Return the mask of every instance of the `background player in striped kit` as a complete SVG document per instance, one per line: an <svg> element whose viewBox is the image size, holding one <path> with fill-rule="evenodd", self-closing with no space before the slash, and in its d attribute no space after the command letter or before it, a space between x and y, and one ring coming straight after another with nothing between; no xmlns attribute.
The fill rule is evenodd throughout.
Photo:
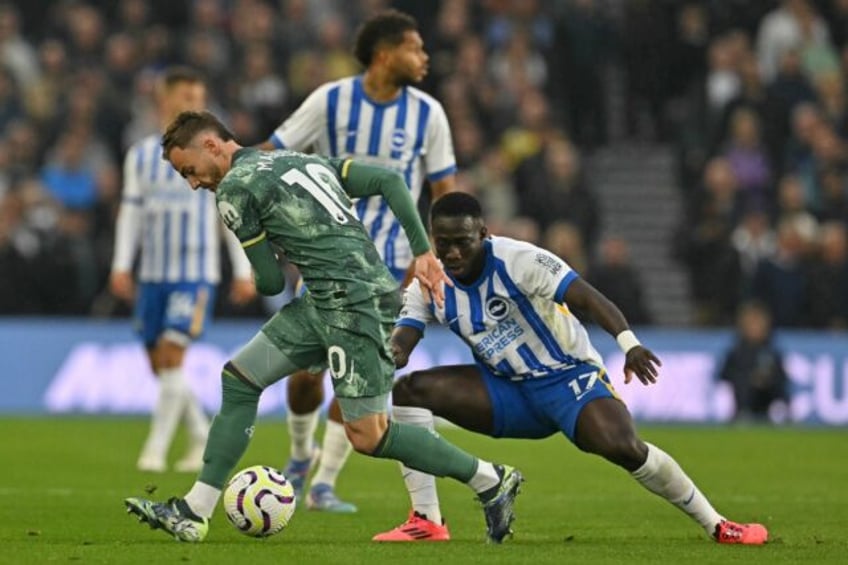
<svg viewBox="0 0 848 565"><path fill-rule="evenodd" d="M433 429L433 413L472 431L495 437L539 439L561 432L583 451L596 454L625 469L646 489L662 497L686 513L720 543L764 544L768 531L760 524L739 524L723 519L669 454L639 439L628 410L612 388L600 357L579 320L569 310L570 306L586 313L617 340L625 355L625 384L635 375L644 385L656 382L658 359L637 340L619 309L585 281L556 255L526 242L488 235L479 203L471 194L452 193L435 202L431 212L431 232L437 254L454 285L445 287L444 305L427 303L416 280L407 290L402 311L391 338L396 365L403 368L429 322L445 324L471 348L477 364L433 368L402 377L393 386L394 418ZM378 541L447 540L447 527L442 523L433 479L424 489L410 490L413 507L409 520L397 528L374 537Z"/></svg>
<svg viewBox="0 0 848 565"><path fill-rule="evenodd" d="M376 165L401 173L416 203L420 199L424 180L429 180L433 199L453 189L456 165L448 122L441 104L429 95L409 85L420 83L426 75L428 60L415 18L390 9L367 20L356 35L355 55L365 68L364 74L327 83L316 89L260 148L286 148L301 151L311 150L324 155L355 158L360 162ZM292 441L291 458L284 472L301 491L317 451L313 438L323 397L323 374L302 371L290 376L288 383L288 423ZM318 471L313 478L307 501L309 508L339 512L354 512L356 507L337 498L334 489L336 479L351 450L343 429L337 403L331 405ZM382 197L361 198L356 205L357 215L364 224L384 261L398 281L404 280L413 258L408 238Z"/></svg>
<svg viewBox="0 0 848 565"><path fill-rule="evenodd" d="M166 456L180 419L184 418L190 437L190 446L185 456L174 464L177 471L197 471L202 465L202 456L209 425L207 418L183 375L182 366L185 351L190 342L201 334L212 311L216 286L220 280L220 238L226 237L234 274L230 298L237 304L246 303L255 296L250 265L236 238L227 230L221 228L213 196L204 191L190 191L186 182L162 156L160 134L154 134L131 145L125 157L123 196L117 223L110 289L117 297L129 301L135 299L135 325L146 347L151 367L159 382L159 394L152 416L150 430L137 464L140 470L159 472L166 470ZM203 109L206 104L206 88L200 75L190 68L172 67L164 71L157 84L155 93L161 128L165 127L182 111ZM141 252L136 290L131 271L139 245Z"/></svg>

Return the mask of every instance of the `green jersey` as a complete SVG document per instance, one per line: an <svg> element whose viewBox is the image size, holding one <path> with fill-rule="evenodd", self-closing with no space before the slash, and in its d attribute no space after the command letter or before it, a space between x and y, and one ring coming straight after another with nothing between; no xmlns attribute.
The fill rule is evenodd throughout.
<svg viewBox="0 0 848 565"><path fill-rule="evenodd" d="M352 206L351 198L383 194L396 214L418 249L413 248L417 255L429 249L423 227L402 179L381 169L356 164L348 159L335 159L283 150L266 152L242 147L234 154L231 168L216 189L217 206L223 221L239 238L257 272L279 268L251 251L252 246L265 245L266 240L273 247L284 252L289 261L298 267L318 308L335 308L356 303L397 289L397 283L383 262ZM262 289L257 275L257 286Z"/></svg>

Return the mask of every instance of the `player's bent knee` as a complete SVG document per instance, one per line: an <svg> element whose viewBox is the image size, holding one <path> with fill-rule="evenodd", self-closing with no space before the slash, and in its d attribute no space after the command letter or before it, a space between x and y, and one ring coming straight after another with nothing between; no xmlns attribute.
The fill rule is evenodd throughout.
<svg viewBox="0 0 848 565"><path fill-rule="evenodd" d="M315 373L305 370L300 370L289 376L288 386L293 387L299 390L311 390L315 388L323 388L323 383L324 371Z"/></svg>
<svg viewBox="0 0 848 565"><path fill-rule="evenodd" d="M416 371L405 375L396 380L392 390L392 401L394 405L401 406L408 406L426 408L430 408L428 400L429 396L424 377L421 372Z"/></svg>
<svg viewBox="0 0 848 565"><path fill-rule="evenodd" d="M394 384L392 390L392 401L394 405L403 406L411 406L413 397L411 378L412 374L406 374L397 379Z"/></svg>
<svg viewBox="0 0 848 565"><path fill-rule="evenodd" d="M158 370L179 368L183 364L186 348L186 344L176 342L170 339L163 337L158 340L153 350L152 355Z"/></svg>
<svg viewBox="0 0 848 565"><path fill-rule="evenodd" d="M647 446L638 437L633 434L621 434L610 437L607 442L601 455L608 460L630 471L637 469L644 463L647 457Z"/></svg>
<svg viewBox="0 0 848 565"><path fill-rule="evenodd" d="M222 373L222 395L224 404L231 403L256 403L263 390L254 383L240 370L231 362L227 362L224 367Z"/></svg>
<svg viewBox="0 0 848 565"><path fill-rule="evenodd" d="M349 432L347 436L354 450L358 453L365 455L373 455L380 441L358 434Z"/></svg>
<svg viewBox="0 0 848 565"><path fill-rule="evenodd" d="M346 434L354 450L362 454L373 455L378 448L388 428L388 422L385 412L374 412L368 401L362 399L354 400L353 405L362 404L364 408L358 417L352 417L350 406L346 408L342 401L350 405L352 399L340 399L341 406L346 415L344 426Z"/></svg>
<svg viewBox="0 0 848 565"><path fill-rule="evenodd" d="M355 423L345 423L345 429L346 435L354 450L359 453L366 455L373 455L379 445L382 438L382 434L376 433L372 430L363 426L356 426Z"/></svg>

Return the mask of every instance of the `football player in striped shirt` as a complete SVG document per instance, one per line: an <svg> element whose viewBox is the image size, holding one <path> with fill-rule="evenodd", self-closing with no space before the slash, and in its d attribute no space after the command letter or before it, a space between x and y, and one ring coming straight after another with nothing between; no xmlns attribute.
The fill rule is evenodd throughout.
<svg viewBox="0 0 848 565"><path fill-rule="evenodd" d="M234 303L244 304L256 296L250 265L238 241L219 221L213 195L205 191L191 191L185 181L162 156L161 134L153 134L133 144L125 156L123 195L117 222L110 286L113 295L127 301L135 301L134 323L146 348L151 367L158 380L159 390L148 436L137 463L139 470L158 472L166 470L166 456L181 417L187 425L190 441L188 452L174 465L177 471L195 471L200 468L209 422L183 374L182 365L186 349L192 340L201 335L213 308L216 287L220 280L220 241L223 235L227 243L234 274L230 297ZM182 111L203 109L206 104L206 87L200 75L189 67L172 67L165 70L157 82L155 96L162 128L166 126ZM138 286L134 282L132 270L139 247Z"/></svg>
<svg viewBox="0 0 848 565"><path fill-rule="evenodd" d="M431 96L413 86L423 80L427 71L428 59L415 19L401 12L389 10L371 17L359 30L355 44L355 55L365 68L364 74L333 81L318 87L260 148L283 148L314 152L335 157L354 157L360 162L379 166L401 173L415 203L420 199L425 178L429 182L433 199L453 189L456 166L448 121L441 104ZM312 463L320 451L320 463L306 501L309 508L337 512L355 512L356 506L338 499L334 490L336 479L351 450L344 432L337 404L332 403L321 451L315 447L313 438L323 397L323 374L303 371L290 376L288 384L288 423L292 441L290 462L283 471L301 491ZM378 196L358 199L355 209L384 261L398 281L404 281L413 258L408 238L384 199Z"/></svg>
<svg viewBox="0 0 848 565"><path fill-rule="evenodd" d="M442 306L427 301L415 280L406 291L403 308L391 338L396 365L403 368L429 322L447 326L471 348L476 364L440 367L414 372L399 379L393 388L393 420L433 428L433 413L467 429L493 437L540 439L561 432L582 451L600 456L625 469L641 485L681 509L719 543L762 544L768 539L767 531L761 524L737 524L720 515L670 455L639 438L627 409L611 385L600 355L589 341L586 331L569 309L573 307L589 314L601 327L615 337L625 355L625 384L635 377L646 386L657 381L659 360L651 351L642 346L618 308L586 282L559 257L530 243L488 235L478 200L466 193L452 193L435 202L431 211L431 233L437 254L454 286L445 286ZM410 492L413 507L407 523L373 538L377 541L446 540L448 533L441 516L433 477L426 483L420 472L408 470L409 474L422 476Z"/></svg>

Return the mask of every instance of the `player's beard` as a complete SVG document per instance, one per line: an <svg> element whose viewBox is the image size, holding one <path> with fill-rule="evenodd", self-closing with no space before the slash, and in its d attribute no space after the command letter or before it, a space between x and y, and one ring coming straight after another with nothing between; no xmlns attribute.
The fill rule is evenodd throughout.
<svg viewBox="0 0 848 565"><path fill-rule="evenodd" d="M416 85L419 82L409 75L401 75L396 78L395 85L399 88Z"/></svg>
<svg viewBox="0 0 848 565"><path fill-rule="evenodd" d="M216 165L213 165L209 173L209 182L204 184L203 186L212 192L216 192L218 186L224 176L221 171L220 167Z"/></svg>
<svg viewBox="0 0 848 565"><path fill-rule="evenodd" d="M394 84L399 88L410 86L414 86L420 83L423 78L423 74L421 79L417 79L414 73L406 69L402 69L394 73Z"/></svg>
<svg viewBox="0 0 848 565"><path fill-rule="evenodd" d="M221 167L216 164L213 171L213 179L215 184L215 188L217 188L218 184L222 181L225 175Z"/></svg>

